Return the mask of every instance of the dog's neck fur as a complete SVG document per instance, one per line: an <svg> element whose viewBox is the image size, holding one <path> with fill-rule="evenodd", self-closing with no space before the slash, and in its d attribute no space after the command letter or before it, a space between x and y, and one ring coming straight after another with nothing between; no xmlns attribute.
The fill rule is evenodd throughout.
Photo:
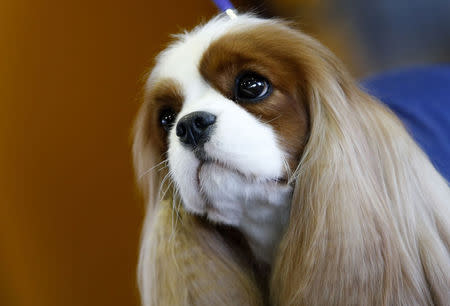
<svg viewBox="0 0 450 306"><path fill-rule="evenodd" d="M280 189L278 193L266 199L250 199L243 203L245 207L243 218L239 227L247 241L252 252L256 259L263 263L271 265L277 248L280 242L285 229L289 221L290 206L291 198L291 189Z"/></svg>
<svg viewBox="0 0 450 306"><path fill-rule="evenodd" d="M293 187L289 184L261 178L247 177L233 169L229 169L222 164L211 162L203 163L197 172L200 199L204 204L201 211L205 213L208 219L214 223L229 225L239 230L245 238L253 254L257 261L270 265L285 228L289 220L290 208Z"/></svg>

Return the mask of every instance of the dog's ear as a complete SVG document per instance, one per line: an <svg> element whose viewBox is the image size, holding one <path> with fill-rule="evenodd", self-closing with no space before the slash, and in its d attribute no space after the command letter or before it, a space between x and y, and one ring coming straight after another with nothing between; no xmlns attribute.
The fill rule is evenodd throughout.
<svg viewBox="0 0 450 306"><path fill-rule="evenodd" d="M256 281L249 268L238 263L235 252L226 242L221 234L210 224L188 214L183 210L174 212L172 205L169 201L163 201L159 207L148 217L146 226L147 230L143 235L139 274L140 287L143 305L240 305L263 306L263 300Z"/></svg>
<svg viewBox="0 0 450 306"><path fill-rule="evenodd" d="M293 35L291 30L292 50L297 50L297 63L310 118L310 135L295 174L295 188L292 201L290 222L279 249L271 280L271 294L274 305L413 305L446 304L450 299L450 261L449 256L450 234L449 190L446 182L435 170L425 155L413 141L397 118L383 105L359 89L336 58L320 44L300 33Z"/></svg>
<svg viewBox="0 0 450 306"><path fill-rule="evenodd" d="M151 114L149 97L144 92L142 99L143 102L138 112L138 114L135 120L132 133L133 139L132 150L133 164L137 185L147 207L154 207L158 201L158 191L161 180L160 178L158 165L162 162L162 156L157 152L159 151L152 138L152 114ZM162 164L161 168L165 166Z"/></svg>

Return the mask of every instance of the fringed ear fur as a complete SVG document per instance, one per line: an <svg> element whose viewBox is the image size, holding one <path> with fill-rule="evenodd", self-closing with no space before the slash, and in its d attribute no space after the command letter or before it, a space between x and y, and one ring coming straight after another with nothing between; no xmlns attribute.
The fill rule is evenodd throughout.
<svg viewBox="0 0 450 306"><path fill-rule="evenodd" d="M309 54L309 61L299 63L307 81L305 86L311 124L310 137L297 170L289 225L281 244L273 270L271 285L272 303L278 305L448 305L450 298L450 195L447 183L434 168L426 156L414 142L400 122L386 107L357 88L338 61L323 47L315 45L316 54ZM302 44L312 41L302 39Z"/></svg>
<svg viewBox="0 0 450 306"><path fill-rule="evenodd" d="M235 253L228 246L216 229L180 209L178 217L174 218L177 213L173 210L172 202L163 201L158 206L148 221L144 235L143 247L140 270L141 276L141 291L144 305L248 305L255 306L264 304L259 289L250 270L244 266L240 265Z"/></svg>

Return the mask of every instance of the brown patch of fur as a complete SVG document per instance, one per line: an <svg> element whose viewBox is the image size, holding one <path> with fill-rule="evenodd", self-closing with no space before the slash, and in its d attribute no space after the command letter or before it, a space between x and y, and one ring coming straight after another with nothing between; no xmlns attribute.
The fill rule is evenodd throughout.
<svg viewBox="0 0 450 306"><path fill-rule="evenodd" d="M146 95L144 99L144 104L147 104L148 109L146 111L147 116L151 116L145 120L147 125L144 130L148 133L147 137L152 143L158 147L161 154L167 151L167 133L161 126L159 120L159 112L165 108L172 108L176 113L180 111L184 99L181 86L174 80L170 79L160 79L152 87L152 88Z"/></svg>
<svg viewBox="0 0 450 306"><path fill-rule="evenodd" d="M184 98L183 97L181 86L175 81L170 79L163 79L155 82L150 89L145 91L142 98L143 102L136 118L133 129L134 140L133 145L133 155L134 165L138 186L142 193L146 202L155 203L159 195L160 184L164 176L167 175L167 168L163 162L166 158L167 146L167 134L160 125L159 120L159 111L165 107L172 107L176 112L180 110Z"/></svg>

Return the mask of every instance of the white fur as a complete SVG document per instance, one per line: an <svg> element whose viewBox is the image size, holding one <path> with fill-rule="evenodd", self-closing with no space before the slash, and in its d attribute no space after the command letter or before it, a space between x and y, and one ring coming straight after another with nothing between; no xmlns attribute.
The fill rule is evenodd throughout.
<svg viewBox="0 0 450 306"><path fill-rule="evenodd" d="M263 20L244 15L236 19L221 16L196 29L190 33L179 36L179 40L158 56L156 65L148 81L149 88L154 80L169 78L178 82L181 86L185 100L176 122L185 115L197 111L205 111L214 114L217 118L211 138L204 146L204 150L211 161L202 165L190 150L182 146L175 132L175 127L170 131L168 156L170 173L180 194L185 208L190 212L207 216L212 221L238 227L247 238L254 253L259 259L269 262L272 257L276 244L280 239L289 211L289 206L292 189L289 185L280 184L273 181L281 177L286 177L285 160L286 153L282 150L277 140L277 136L271 126L262 122L233 101L226 98L206 83L202 78L198 70L198 66L203 54L211 42L225 33L231 33L234 28L239 29L259 24Z"/></svg>

